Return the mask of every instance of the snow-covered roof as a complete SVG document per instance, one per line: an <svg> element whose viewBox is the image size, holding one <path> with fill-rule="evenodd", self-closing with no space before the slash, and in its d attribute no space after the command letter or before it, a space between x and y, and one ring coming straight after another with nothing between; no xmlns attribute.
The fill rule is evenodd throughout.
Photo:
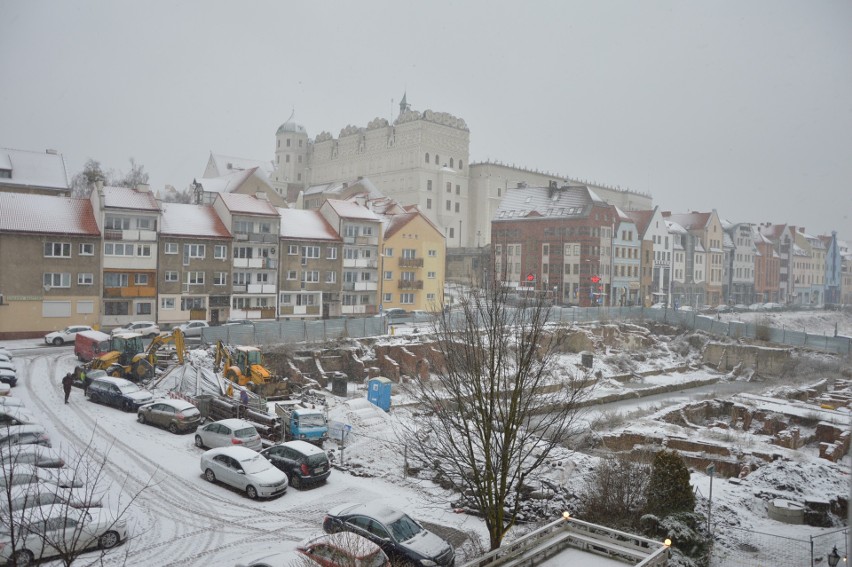
<svg viewBox="0 0 852 567"><path fill-rule="evenodd" d="M252 168L245 170L235 170L218 177L207 177L195 179L195 183L201 186L204 191L210 193L229 193L234 191L244 182L253 175L257 168Z"/></svg>
<svg viewBox="0 0 852 567"><path fill-rule="evenodd" d="M259 160L216 154L211 152L210 158L219 176L227 176L234 172L257 169L258 167L268 178L274 170L274 164L270 161Z"/></svg>
<svg viewBox="0 0 852 567"><path fill-rule="evenodd" d="M360 188L368 198L372 199L384 196L382 192L376 187L372 181L367 178L360 178L358 179L335 182L308 187L305 191L305 196L324 194L330 196L338 196Z"/></svg>
<svg viewBox="0 0 852 567"><path fill-rule="evenodd" d="M676 222L687 230L693 230L702 229L707 226L710 217L712 213L701 213L697 212L683 213L678 213L664 212L663 215L674 222Z"/></svg>
<svg viewBox="0 0 852 567"><path fill-rule="evenodd" d="M199 205L172 203L164 203L162 211L161 234L165 235L207 238L231 238L230 233L212 206L208 205Z"/></svg>
<svg viewBox="0 0 852 567"><path fill-rule="evenodd" d="M249 195L236 193L219 193L217 198L222 199L226 207L231 213L256 215L271 216L279 217L279 212L267 199L261 199L253 195Z"/></svg>
<svg viewBox="0 0 852 567"><path fill-rule="evenodd" d="M290 239L319 240L326 240L337 241L341 240L339 235L318 211L313 210L277 208L281 217L280 230L280 237Z"/></svg>
<svg viewBox="0 0 852 567"><path fill-rule="evenodd" d="M339 217L347 219L368 220L377 222L381 220L378 216L369 209L353 201L345 201L333 199L328 199L325 203L333 208Z"/></svg>
<svg viewBox="0 0 852 567"><path fill-rule="evenodd" d="M585 185L564 185L555 191L548 187L527 187L509 188L502 199L494 216L494 220L506 220L531 216L552 217L573 217L578 218L586 216L593 204L604 204L606 203Z"/></svg>
<svg viewBox="0 0 852 567"><path fill-rule="evenodd" d="M159 211L159 206L153 194L150 190L140 190L136 188L105 186L103 189L104 198L103 203L103 207L151 211Z"/></svg>
<svg viewBox="0 0 852 567"><path fill-rule="evenodd" d="M69 190L69 185L64 158L61 154L52 150L41 152L14 149L0 148L0 170L9 170L12 178L0 178L0 184L8 186L33 187L61 190Z"/></svg>
<svg viewBox="0 0 852 567"><path fill-rule="evenodd" d="M76 199L59 196L4 192L0 192L0 231L4 232L54 234L62 234L82 236L99 236L100 232L97 225L91 203L88 199Z"/></svg>

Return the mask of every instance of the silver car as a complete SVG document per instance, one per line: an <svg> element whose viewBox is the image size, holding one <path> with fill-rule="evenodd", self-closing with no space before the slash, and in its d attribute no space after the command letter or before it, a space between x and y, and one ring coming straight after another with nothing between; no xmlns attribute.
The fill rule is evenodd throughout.
<svg viewBox="0 0 852 567"><path fill-rule="evenodd" d="M286 474L275 467L264 457L255 451L242 446L229 446L208 450L201 457L200 466L206 480L213 482L219 481L245 492L248 497L253 499L259 497L272 497L285 493L288 486L288 479Z"/></svg>
<svg viewBox="0 0 852 567"><path fill-rule="evenodd" d="M195 445L200 448L213 448L240 445L259 452L262 447L260 435L252 424L244 420L232 418L213 422L197 429L195 437Z"/></svg>
<svg viewBox="0 0 852 567"><path fill-rule="evenodd" d="M179 329L183 332L184 336L189 337L200 337L204 329L209 327L209 325L206 321L202 321L190 321L177 327Z"/></svg>

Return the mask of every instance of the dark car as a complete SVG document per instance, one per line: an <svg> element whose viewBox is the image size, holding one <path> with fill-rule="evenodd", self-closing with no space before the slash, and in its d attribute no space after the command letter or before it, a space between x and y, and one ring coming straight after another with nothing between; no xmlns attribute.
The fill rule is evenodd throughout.
<svg viewBox="0 0 852 567"><path fill-rule="evenodd" d="M140 388L135 384L125 379L107 376L93 378L86 391L90 401L109 405L119 408L125 411L135 411L141 406L153 401L153 396L147 391Z"/></svg>
<svg viewBox="0 0 852 567"><path fill-rule="evenodd" d="M290 480L290 485L297 489L305 485L317 484L326 481L330 474L330 465L326 453L321 449L307 442L299 440L294 440L269 447L261 452L272 464L286 473Z"/></svg>
<svg viewBox="0 0 852 567"><path fill-rule="evenodd" d="M324 518L323 529L328 533L347 531L354 532L372 541L381 547L392 561L420 566L454 566L455 562L454 550L446 541L426 529L405 513L374 502L365 504L344 504L331 509Z"/></svg>
<svg viewBox="0 0 852 567"><path fill-rule="evenodd" d="M11 387L15 387L17 383L16 371L11 369L4 368L0 368L0 382L8 384Z"/></svg>

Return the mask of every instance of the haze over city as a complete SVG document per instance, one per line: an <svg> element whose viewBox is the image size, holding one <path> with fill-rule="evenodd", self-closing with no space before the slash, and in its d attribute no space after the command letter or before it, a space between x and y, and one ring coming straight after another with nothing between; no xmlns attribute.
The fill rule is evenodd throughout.
<svg viewBox="0 0 852 567"><path fill-rule="evenodd" d="M210 152L270 161L274 156L275 129L292 114L312 138L324 130L335 136L347 125L364 126L375 117L394 119L404 92L413 109L447 112L464 119L471 131L471 162L492 160L651 194L663 210L715 210L731 221L792 223L818 234L836 230L842 238L852 239L852 33L852 5L847 2L554 2L304 3L254 2L55 2L5 1L0 6L0 147L35 150L54 148L65 156L70 178L91 157L106 168L127 171L131 157L144 166L156 191L169 184L181 190L202 173Z"/></svg>

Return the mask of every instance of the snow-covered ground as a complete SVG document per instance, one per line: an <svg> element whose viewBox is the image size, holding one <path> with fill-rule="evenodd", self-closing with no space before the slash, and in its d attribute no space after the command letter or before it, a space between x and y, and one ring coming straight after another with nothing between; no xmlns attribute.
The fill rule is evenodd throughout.
<svg viewBox="0 0 852 567"><path fill-rule="evenodd" d="M31 340L0 342L0 346L16 351L20 384L13 391L47 427L55 446L70 453L84 449L91 438L98 455L108 454L107 481L111 504L116 506L148 483L129 510L132 539L105 563L109 565L230 565L273 549L291 550L297 542L320 532L324 511L341 502L378 500L403 509L454 539L459 563L475 556L487 538L480 519L453 511L455 496L425 480L403 477L404 448L396 441L394 421L409 419L408 397L402 388L394 389L393 409L388 415L364 402L363 386L349 390L354 400L331 408L329 419L353 426L343 448L334 452L347 471L334 470L327 485L304 491L290 489L285 496L271 501L251 501L225 487L204 482L198 464L201 451L194 447L191 435L176 435L136 423L135 416L85 401L76 389L68 406L61 403L60 378L76 364L71 347L52 348ZM641 354L615 350L597 353L591 373L601 376L594 396L621 400L590 408L584 419L599 435L607 432L607 423L640 431L660 431L659 412L676 404L688 403L691 391L696 398L719 397L725 399L743 392L761 393L775 384L747 382L697 366L699 350L684 351L684 344L662 339ZM814 448L792 454L772 447L781 457L736 483L715 477L713 487L713 523L716 540L733 541L742 536L742 529L803 539L813 536L826 543L830 529L786 525L769 519L765 511L766 494L793 500L818 499L850 492L850 456L835 464L817 458ZM541 517L529 517L528 521L546 521L557 517L572 500L564 495L579 491L599 459L593 454L564 452L540 478L561 488L562 495L554 493ZM830 312L767 313L790 325L831 326L838 325L840 334L852 334L852 316ZM702 470L691 474L702 506L706 506L711 478ZM579 367L579 356L566 354L561 363L568 372ZM682 390L643 398L638 395L662 387ZM761 443L760 439L731 436L730 444ZM402 328L388 341L404 341L410 329ZM663 371L686 363L693 367L687 371ZM605 566L596 559L583 559L583 565ZM566 560L562 555L547 565L563 565ZM773 552L770 542L765 560L772 562ZM653 371L662 372L641 378L636 374ZM195 356L203 366L205 354ZM723 316L745 318L740 314Z"/></svg>

